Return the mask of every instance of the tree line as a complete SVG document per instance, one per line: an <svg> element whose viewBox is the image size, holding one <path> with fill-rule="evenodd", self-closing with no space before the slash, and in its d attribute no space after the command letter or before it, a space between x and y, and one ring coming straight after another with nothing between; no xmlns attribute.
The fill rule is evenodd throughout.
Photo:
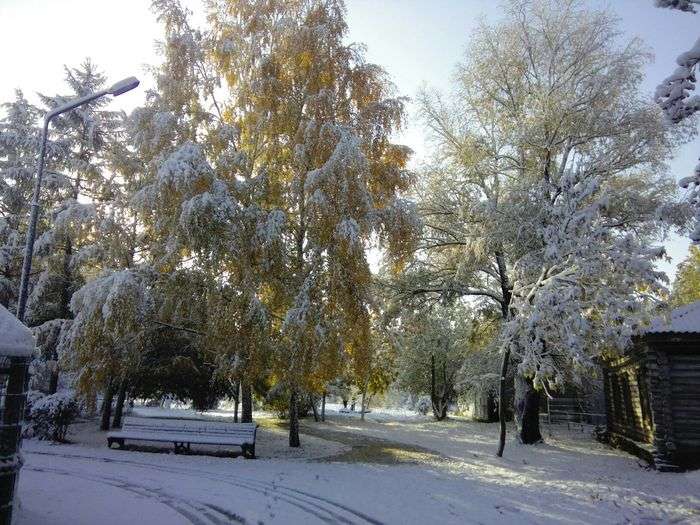
<svg viewBox="0 0 700 525"><path fill-rule="evenodd" d="M243 422L251 420L253 395L275 400L289 416L289 446L299 446L298 412L341 385L352 385L365 396L383 391L396 380L407 391L429 394L436 419L443 419L459 388L498 393L502 427L499 455L504 451L506 413L512 397L519 438L526 443L539 441L539 396L590 380L603 356L623 350L668 294L666 276L654 266L664 254L659 246L670 232L686 233L693 213L665 166L673 150L696 132L688 120L669 127L657 105L641 91L642 71L651 54L640 40L623 37L613 14L588 8L577 0L509 1L501 22L481 24L473 34L448 94L426 89L415 100L433 151L421 166L409 170L410 149L393 141L406 119L407 102L380 66L366 61L363 45L347 43L346 9L342 0L216 0L203 3L207 23L198 28L178 0L154 0L151 6L164 31L159 64L150 68L155 86L131 115L111 111L99 100L58 118L51 133L27 323L35 329L40 353L32 371L48 393L72 384L90 404L102 393L102 426L109 427L114 397L118 424L125 398L175 396L205 410L226 397L241 401ZM0 121L0 303L14 308L43 111L102 87L106 80L92 61L66 70L66 94L39 97L40 106L30 103L19 90ZM382 254L381 270L373 273L368 260L372 250Z"/></svg>

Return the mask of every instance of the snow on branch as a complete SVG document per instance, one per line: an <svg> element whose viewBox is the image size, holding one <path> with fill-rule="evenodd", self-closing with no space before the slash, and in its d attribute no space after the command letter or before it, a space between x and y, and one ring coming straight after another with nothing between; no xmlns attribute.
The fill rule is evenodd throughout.
<svg viewBox="0 0 700 525"><path fill-rule="evenodd" d="M700 111L700 95L690 95L696 89L696 72L700 58L700 39L698 39L690 50L679 55L676 60L679 67L656 88L655 99L671 122L678 123ZM690 236L694 243L700 242L700 164L698 164L692 176L683 178L679 184L684 188L691 188L690 201L696 210L696 222L694 230ZM700 0L656 0L657 7L677 9L683 11L694 13L696 12L694 5L700 5Z"/></svg>
<svg viewBox="0 0 700 525"><path fill-rule="evenodd" d="M662 8L676 9L687 12L695 13L696 11L694 5L700 4L700 1L696 0L656 0L656 6Z"/></svg>
<svg viewBox="0 0 700 525"><path fill-rule="evenodd" d="M655 99L670 120L675 123L679 122L700 110L700 95L691 96L690 92L695 90L696 77L695 70L700 58L700 39L698 39L693 47L688 51L678 56L676 60L679 67L656 88Z"/></svg>

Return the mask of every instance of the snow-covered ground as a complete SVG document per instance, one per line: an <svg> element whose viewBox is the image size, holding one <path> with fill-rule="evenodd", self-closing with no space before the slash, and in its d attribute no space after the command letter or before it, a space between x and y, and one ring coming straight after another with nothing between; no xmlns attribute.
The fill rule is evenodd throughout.
<svg viewBox="0 0 700 525"><path fill-rule="evenodd" d="M303 422L303 450L290 455L285 445L284 430L266 423L258 434L259 460L237 458L107 450L103 434L83 429L74 434L82 444L58 445L26 440L23 446L26 463L21 473L19 489L21 505L16 524L115 524L310 523L662 523L700 523L700 471L680 474L651 472L640 467L636 458L596 443L586 436L557 429L544 446L526 447L509 442L503 459L493 456L498 426L455 420L437 423L426 418L374 410L363 423L355 414L340 414L331 406L327 423ZM348 452L350 445L361 448L365 438L378 453L393 454L404 444L432 451L432 455L409 455L409 461L356 463Z"/></svg>

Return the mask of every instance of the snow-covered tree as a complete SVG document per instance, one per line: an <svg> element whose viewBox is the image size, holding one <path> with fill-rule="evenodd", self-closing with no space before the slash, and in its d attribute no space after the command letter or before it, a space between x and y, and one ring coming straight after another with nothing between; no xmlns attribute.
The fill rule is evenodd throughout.
<svg viewBox="0 0 700 525"><path fill-rule="evenodd" d="M60 347L67 350L63 357L67 367L77 373L76 386L85 396L99 389L105 392L102 410L102 430L109 429L112 399L121 378L139 366L144 347L147 342L149 322L154 316L155 304L150 275L146 272L125 269L120 271L108 270L98 277L90 281L73 294L70 306L75 316L61 340Z"/></svg>
<svg viewBox="0 0 700 525"><path fill-rule="evenodd" d="M40 204L42 208L35 251L34 274L31 279L27 321L33 326L42 350L41 360L35 364L35 380L47 372L49 381L41 387L55 393L58 384L58 353L56 345L60 339L64 323L72 317L69 307L72 294L85 282L83 271L99 257L96 233L113 199L113 178L105 175L105 153L117 138L122 114L105 110L106 99L101 99L55 119L50 130L45 178ZM6 113L0 132L0 163L2 167L2 224L1 228L3 280L0 286L5 304L13 302L19 283L19 271L29 209L29 202L36 174L40 136L39 121L44 113L68 100L102 88L106 80L87 59L79 68L66 68L66 81L72 93L64 96L40 96L45 109L34 107L18 92L15 102L5 105Z"/></svg>
<svg viewBox="0 0 700 525"><path fill-rule="evenodd" d="M24 233L26 229L37 166L40 136L41 130L38 125L41 117L41 111L27 100L22 92L18 90L14 101L3 104L4 116L0 123L0 302L4 305L10 307L16 302L24 245ZM50 139L47 149L48 162L54 162L64 156L66 150ZM42 233L50 226L45 215L38 224L38 233ZM55 187L55 182L49 175L46 188L52 191ZM45 190L42 196L45 201L53 195Z"/></svg>
<svg viewBox="0 0 700 525"><path fill-rule="evenodd" d="M511 358L517 366L516 413L518 422L531 421L531 426L519 424L519 437L528 443L539 439L537 419L528 412L537 410L539 391L566 380L576 382L592 372L591 365L605 348L623 348L644 317L645 305L651 305L660 291L663 275L653 269L660 250L648 248L672 226L684 224L688 212L676 199L675 185L663 168L673 146L685 138L666 127L659 110L640 95L641 67L649 55L638 40L621 43L615 19L608 13L586 9L577 1L512 2L504 22L479 27L457 72L455 90L450 102L431 92L420 97L424 116L436 146L436 159L426 170L420 205L426 231L415 263L405 277L404 286L409 295L447 299L468 296L496 307L503 318L501 399L505 398L505 378ZM502 426L501 452L506 428Z"/></svg>
<svg viewBox="0 0 700 525"><path fill-rule="evenodd" d="M694 13L696 12L696 5L700 5L700 0L656 0L656 6L663 8L677 9L682 11Z"/></svg>
<svg viewBox="0 0 700 525"><path fill-rule="evenodd" d="M425 311L408 312L401 317L401 325L398 338L399 344L397 363L398 374L397 383L400 388L417 396L425 395L430 396L432 411L436 420L440 421L446 418L448 405L456 401L461 370L471 351L470 342L472 329L470 314L465 306L437 306Z"/></svg>
<svg viewBox="0 0 700 525"><path fill-rule="evenodd" d="M52 133L64 148L65 154L59 162L52 162L47 165L48 176L55 181L53 189L49 186L47 191L52 193L51 200L42 204L50 218L50 226L37 240L34 251L38 259L34 267L41 272L32 287L28 303L27 320L40 337L43 330L55 330L59 319L67 320L72 317L69 305L73 294L85 281L84 267L96 264L99 257L100 222L109 215L115 190L114 178L105 170L105 153L117 139L123 119L120 113L106 110L107 99L101 98L56 118L52 124ZM71 91L68 95L52 96L41 96L47 111L70 100L103 88L106 80L89 59L78 68L66 68L66 81ZM48 355L53 371L48 393L56 392L58 379L57 352Z"/></svg>
<svg viewBox="0 0 700 525"><path fill-rule="evenodd" d="M174 329L197 335L195 345L217 363L216 377L235 383L242 381L244 421L251 419L251 384L265 373L270 344L270 316L265 296L272 293L265 279L277 271L282 259L280 237L284 224L284 215L273 207L262 206L269 190L263 173L246 171L238 146L240 132L227 106L232 106L235 93L222 87L212 60L214 53L211 31L195 29L190 25L190 13L175 0L153 1L154 10L165 29L165 40L160 46L163 64L154 70L157 88L148 94L147 104L133 112L131 133L139 166L134 174L136 192L132 202L143 218L144 235L148 240L148 260L159 274L159 321Z"/></svg>
<svg viewBox="0 0 700 525"><path fill-rule="evenodd" d="M677 124L700 111L700 95L690 94L695 90L696 74L700 60L700 39L698 39L692 48L678 56L676 60L678 68L656 88L655 99L663 110L670 121ZM695 168L693 175L682 178L679 184L684 188L691 188L689 198L696 210L696 221L695 228L690 236L694 243L700 242L700 163ZM671 8L693 13L698 2L694 0L657 0L657 6ZM692 134L697 130L693 129Z"/></svg>
<svg viewBox="0 0 700 525"><path fill-rule="evenodd" d="M370 349L370 272L365 253L374 235L387 242L388 252L399 261L410 247L416 221L409 203L399 198L410 182L404 166L410 150L392 143L389 136L402 123L403 99L393 96L393 89L381 67L364 61L362 46L346 44L345 6L341 0L306 0L283 2L221 0L211 4L218 69L236 95L230 113L240 132L239 150L245 174L263 176L269 189L265 206L281 210L286 271L276 276L274 296L268 302L282 321L273 323L281 335L276 354L276 374L290 391L290 446L299 446L296 403L301 391L321 391L338 373L327 363L351 362L364 367L369 360L356 358Z"/></svg>

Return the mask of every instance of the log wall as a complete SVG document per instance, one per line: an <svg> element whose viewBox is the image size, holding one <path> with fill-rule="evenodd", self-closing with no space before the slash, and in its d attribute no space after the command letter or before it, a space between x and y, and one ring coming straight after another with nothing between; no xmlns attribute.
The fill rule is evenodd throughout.
<svg viewBox="0 0 700 525"><path fill-rule="evenodd" d="M653 428L648 391L646 380L644 363L638 355L624 357L611 362L605 371L604 375L606 399L606 415L608 431L641 443L651 443L653 439Z"/></svg>
<svg viewBox="0 0 700 525"><path fill-rule="evenodd" d="M655 466L661 470L700 467L700 350L700 340L696 340L697 334L655 334L639 341L628 355L608 362L604 372L606 400L607 428L613 442L618 443L622 440L628 440L627 446L637 443L640 449L650 444Z"/></svg>

